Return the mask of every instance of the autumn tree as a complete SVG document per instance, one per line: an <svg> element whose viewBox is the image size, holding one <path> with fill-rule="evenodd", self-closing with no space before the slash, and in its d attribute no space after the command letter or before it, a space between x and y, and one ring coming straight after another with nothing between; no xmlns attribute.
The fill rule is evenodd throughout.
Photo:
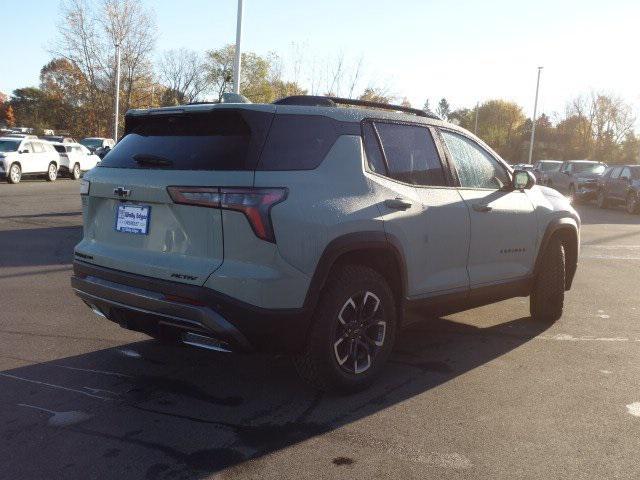
<svg viewBox="0 0 640 480"><path fill-rule="evenodd" d="M6 108L4 116L5 125L9 128L11 128L15 126L15 117L12 106L10 105Z"/></svg>
<svg viewBox="0 0 640 480"><path fill-rule="evenodd" d="M378 87L367 87L364 91L359 97L360 101L361 100L387 104L391 103L392 98L386 90Z"/></svg>
<svg viewBox="0 0 640 480"><path fill-rule="evenodd" d="M163 98L163 104L180 104L194 102L200 100L202 96L208 89L210 85L210 78L207 74L204 59L195 51L183 48L175 50L169 50L164 53L159 63L159 78L166 88Z"/></svg>
<svg viewBox="0 0 640 480"><path fill-rule="evenodd" d="M250 100L257 103L269 103L283 96L302 94L307 93L296 82L283 80L279 66L279 57L273 53L263 56L250 52L244 52L241 59L242 65L240 80L240 92ZM224 93L233 91L233 68L235 53L235 45L228 45L220 49L208 51L205 65L212 94L216 100L221 100Z"/></svg>
<svg viewBox="0 0 640 480"><path fill-rule="evenodd" d="M152 79L152 67L150 55L154 45L156 28L152 13L146 9L140 0L65 0L61 7L61 20L58 25L58 38L51 51L57 57L66 59L78 69L85 87L79 100L87 109L93 135L107 135L111 127L111 119L115 104L115 44L121 45L121 112L148 104Z"/></svg>

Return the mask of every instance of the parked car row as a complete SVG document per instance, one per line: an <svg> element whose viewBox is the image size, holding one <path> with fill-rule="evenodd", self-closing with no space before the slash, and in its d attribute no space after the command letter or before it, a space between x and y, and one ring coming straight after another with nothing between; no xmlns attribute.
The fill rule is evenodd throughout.
<svg viewBox="0 0 640 480"><path fill-rule="evenodd" d="M540 160L535 164L534 171L538 183L553 188L566 195L574 202L583 202L595 200L599 208L604 208L615 205L624 205L627 211L632 214L640 213L640 165L631 165L609 166L601 162L589 160L572 160L568 161L548 160Z"/></svg>
<svg viewBox="0 0 640 480"><path fill-rule="evenodd" d="M75 179L79 179L82 173L96 166L101 159L84 146L78 143L56 143L28 136L23 138L17 137L0 137L0 178L4 177L10 183L19 183L23 176L45 176L48 181L55 181L60 173L64 173Z"/></svg>

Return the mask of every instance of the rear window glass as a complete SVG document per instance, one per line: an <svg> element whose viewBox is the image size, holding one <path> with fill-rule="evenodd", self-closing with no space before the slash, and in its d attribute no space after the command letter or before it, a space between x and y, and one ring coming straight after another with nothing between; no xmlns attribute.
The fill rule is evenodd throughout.
<svg viewBox="0 0 640 480"><path fill-rule="evenodd" d="M131 116L126 119L125 135L102 160L100 167L129 168L163 168L179 170L254 170L272 115L268 113L245 110L219 110L221 111L181 114L148 115L139 117Z"/></svg>
<svg viewBox="0 0 640 480"><path fill-rule="evenodd" d="M308 170L317 168L335 142L338 135L337 122L330 118L322 116L282 114L275 116L260 162L259 170Z"/></svg>
<svg viewBox="0 0 640 480"><path fill-rule="evenodd" d="M416 185L435 186L446 186L446 182L441 162L434 141L430 132L426 127L411 125L376 122L375 126L379 134L389 170L389 176L400 181Z"/></svg>

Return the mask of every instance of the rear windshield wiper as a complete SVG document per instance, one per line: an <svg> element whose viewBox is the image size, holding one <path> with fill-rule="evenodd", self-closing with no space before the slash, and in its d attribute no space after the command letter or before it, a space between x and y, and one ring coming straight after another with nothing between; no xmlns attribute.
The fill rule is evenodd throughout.
<svg viewBox="0 0 640 480"><path fill-rule="evenodd" d="M150 154L136 154L131 158L140 165L149 165L165 167L169 167L173 165L173 161L164 157Z"/></svg>

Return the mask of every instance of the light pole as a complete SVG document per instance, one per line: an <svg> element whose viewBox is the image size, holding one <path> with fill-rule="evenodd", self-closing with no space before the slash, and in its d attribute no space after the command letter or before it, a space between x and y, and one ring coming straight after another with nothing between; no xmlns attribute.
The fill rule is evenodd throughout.
<svg viewBox="0 0 640 480"><path fill-rule="evenodd" d="M233 89L233 93L238 94L240 93L240 82L241 60L241 46L242 28L243 6L243 0L238 0L237 25L234 70Z"/></svg>
<svg viewBox="0 0 640 480"><path fill-rule="evenodd" d="M532 121L532 126L530 142L529 150L528 163L531 164L532 160L533 147L535 138L536 119L537 113L537 108L539 89L541 71L543 67L539 65L538 69L536 91L534 105L534 111Z"/></svg>
<svg viewBox="0 0 640 480"><path fill-rule="evenodd" d="M479 101L476 105L475 120L474 135L477 135L478 123Z"/></svg>
<svg viewBox="0 0 640 480"><path fill-rule="evenodd" d="M118 127L119 111L120 77L120 71L121 57L120 44L118 43L115 45L116 49L116 67L115 90L114 123L113 138L117 143L118 137Z"/></svg>

